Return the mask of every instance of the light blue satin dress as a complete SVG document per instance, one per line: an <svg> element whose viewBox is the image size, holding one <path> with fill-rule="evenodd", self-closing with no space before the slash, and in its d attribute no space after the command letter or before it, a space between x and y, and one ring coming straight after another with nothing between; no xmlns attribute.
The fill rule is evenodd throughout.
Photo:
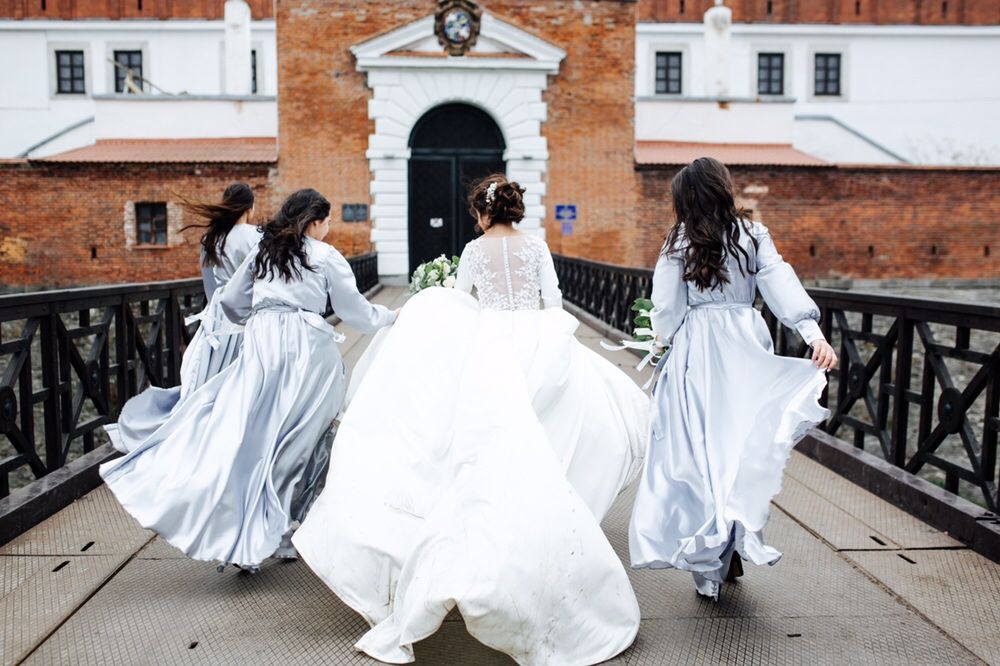
<svg viewBox="0 0 1000 666"><path fill-rule="evenodd" d="M755 272L741 273L734 257L728 258L729 283L707 292L685 282L682 253L662 254L654 271L652 329L662 340L672 342L654 389L647 463L640 481L630 525L630 551L632 567L675 568L692 571L699 593L716 598L734 552L756 564L775 564L782 554L764 543L763 532L771 499L780 491L784 468L794 444L829 413L817 403L827 378L810 360L775 356L769 332L760 313L753 306L757 287L773 313L786 325L797 330L808 344L824 338L817 323L820 311L802 287L790 265L783 261L764 225L755 222L750 229L757 242L756 250L745 232L739 242L749 253Z"/></svg>
<svg viewBox="0 0 1000 666"><path fill-rule="evenodd" d="M104 427L113 446L124 454L132 450L163 425L180 402L234 361L242 349L243 339L242 330L227 320L220 307L220 299L228 282L247 256L256 249L261 237L258 227L248 224L236 224L229 233L219 256L221 262L219 266L203 267L202 274L208 303L203 311L192 319L200 320L200 325L185 352L182 360L180 385L168 388L150 387L126 402L122 409L117 423Z"/></svg>
<svg viewBox="0 0 1000 666"><path fill-rule="evenodd" d="M288 281L275 277L256 281L252 275L256 253L251 253L231 278L220 299L220 308L232 322L245 324L243 351L238 358L179 404L166 422L124 457L101 466L101 475L126 510L142 524L194 559L231 563L252 569L274 554L294 521L303 519L316 478L322 478L331 438L324 435L342 407L346 386L344 366L337 346L340 336L322 317L328 297L342 321L368 334L394 321L394 314L385 307L371 304L358 292L351 266L332 246L307 238L306 249L311 270L303 269L301 279Z"/></svg>

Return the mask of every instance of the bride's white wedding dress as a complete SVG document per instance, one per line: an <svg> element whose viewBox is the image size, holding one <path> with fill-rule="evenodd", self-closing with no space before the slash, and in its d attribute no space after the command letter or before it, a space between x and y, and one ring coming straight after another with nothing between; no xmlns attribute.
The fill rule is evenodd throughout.
<svg viewBox="0 0 1000 666"><path fill-rule="evenodd" d="M336 436L326 487L292 541L301 555L326 584L373 626L355 646L377 659L401 664L413 660L412 644L435 632L451 608L458 607L472 636L524 664L593 664L610 658L632 644L639 625L639 609L624 569L598 525L613 500L641 468L647 432L647 397L629 378L573 337L578 322L563 310L551 257L544 242L524 234L503 238L484 237L469 244L462 256L456 289L430 288L412 297L394 326L378 335L354 371L350 405ZM468 295L475 284L480 301Z"/></svg>

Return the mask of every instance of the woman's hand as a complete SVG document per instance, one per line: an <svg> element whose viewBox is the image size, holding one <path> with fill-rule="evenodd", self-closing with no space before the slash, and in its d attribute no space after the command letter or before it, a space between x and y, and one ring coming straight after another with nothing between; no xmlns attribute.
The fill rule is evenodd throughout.
<svg viewBox="0 0 1000 666"><path fill-rule="evenodd" d="M831 345L825 340L817 340L812 345L812 362L819 368L828 371L836 367L838 363L838 358Z"/></svg>

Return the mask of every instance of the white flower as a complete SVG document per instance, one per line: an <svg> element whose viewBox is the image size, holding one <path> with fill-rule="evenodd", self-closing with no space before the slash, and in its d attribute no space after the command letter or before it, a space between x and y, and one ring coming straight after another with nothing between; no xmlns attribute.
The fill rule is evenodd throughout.
<svg viewBox="0 0 1000 666"><path fill-rule="evenodd" d="M453 288L457 281L455 276L447 276L443 282L443 286L447 288Z"/></svg>

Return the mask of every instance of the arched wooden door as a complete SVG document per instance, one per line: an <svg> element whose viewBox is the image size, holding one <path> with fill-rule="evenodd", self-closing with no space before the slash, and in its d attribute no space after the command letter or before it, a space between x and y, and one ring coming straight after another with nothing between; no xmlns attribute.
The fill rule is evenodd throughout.
<svg viewBox="0 0 1000 666"><path fill-rule="evenodd" d="M475 219L468 213L465 201L471 183L488 174L506 171L503 156L505 145L500 129L487 113L475 107L463 104L448 104L433 108L418 120L411 134L408 182L408 244L410 273L419 264L443 254L449 257L460 254L466 243L474 237Z"/></svg>

